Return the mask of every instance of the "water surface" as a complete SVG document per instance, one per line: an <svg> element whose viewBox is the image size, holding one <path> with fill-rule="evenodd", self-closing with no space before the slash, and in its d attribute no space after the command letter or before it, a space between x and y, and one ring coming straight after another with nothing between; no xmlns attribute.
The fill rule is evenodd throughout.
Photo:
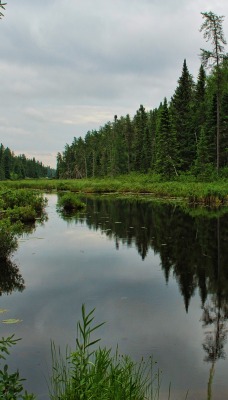
<svg viewBox="0 0 228 400"><path fill-rule="evenodd" d="M86 198L87 207L85 212L73 217L62 216L56 212L57 195L48 195L48 220L29 235L23 237L10 265L4 267L5 277L1 283L0 307L9 310L2 318L17 318L23 321L16 325L1 324L1 335L14 334L23 340L13 349L10 361L11 368L19 368L22 376L26 378L26 388L37 394L40 400L48 400L48 393L46 379L50 370L50 339L64 347L67 343L73 348L75 341L76 323L80 317L82 302L89 309L96 307L96 323L108 321L100 330L101 344L114 349L118 342L120 352L127 353L137 360L144 356L153 355L162 371L162 384L161 399L167 399L168 386L171 381L173 399L184 399L189 388L188 400L208 399L208 381L212 375L212 400L223 400L228 397L227 363L228 273L228 249L227 245L228 221L227 214L216 217L213 212L200 215L197 210L184 210L177 206L154 203L149 200L136 200L101 198Z"/></svg>

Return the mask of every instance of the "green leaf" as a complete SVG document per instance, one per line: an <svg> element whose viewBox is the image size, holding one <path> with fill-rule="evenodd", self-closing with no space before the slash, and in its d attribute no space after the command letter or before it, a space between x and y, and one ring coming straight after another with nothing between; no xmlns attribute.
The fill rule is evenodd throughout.
<svg viewBox="0 0 228 400"><path fill-rule="evenodd" d="M8 312L10 310L4 309L0 309L0 314L2 314Z"/></svg>
<svg viewBox="0 0 228 400"><path fill-rule="evenodd" d="M22 322L22 320L18 319L5 319L7 320L2 320L2 323L9 324L13 324Z"/></svg>

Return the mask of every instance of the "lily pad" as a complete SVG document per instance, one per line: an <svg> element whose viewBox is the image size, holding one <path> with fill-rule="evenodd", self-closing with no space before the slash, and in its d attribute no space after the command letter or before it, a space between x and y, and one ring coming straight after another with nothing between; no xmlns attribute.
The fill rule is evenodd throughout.
<svg viewBox="0 0 228 400"><path fill-rule="evenodd" d="M0 309L0 314L2 314L8 312L8 310L6 309Z"/></svg>
<svg viewBox="0 0 228 400"><path fill-rule="evenodd" d="M8 319L6 320L2 320L2 323L9 324L13 324L22 322L22 320L18 319Z"/></svg>

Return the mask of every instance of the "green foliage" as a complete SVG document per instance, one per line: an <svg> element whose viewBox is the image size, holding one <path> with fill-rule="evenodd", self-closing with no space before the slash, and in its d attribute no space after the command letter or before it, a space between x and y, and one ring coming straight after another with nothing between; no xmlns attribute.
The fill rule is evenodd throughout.
<svg viewBox="0 0 228 400"><path fill-rule="evenodd" d="M2 1L0 0L0 8L4 10L5 10L5 5L8 3L2 3ZM0 19L4 16L2 12L0 12Z"/></svg>
<svg viewBox="0 0 228 400"><path fill-rule="evenodd" d="M18 371L11 373L9 372L9 368L6 363L3 367L1 364L0 375L0 400L34 400L35 396L26 392L22 393L24 391L22 382L25 380L21 378ZM5 360L7 355L9 355L11 347L15 345L21 339L14 339L14 334L6 338L2 337L0 341L0 359Z"/></svg>
<svg viewBox="0 0 228 400"><path fill-rule="evenodd" d="M0 259L6 260L17 248L17 235L21 234L25 228L25 224L30 223L34 223L37 217L45 217L44 208L47 202L47 201L41 193L23 189L14 190L8 189L0 189Z"/></svg>
<svg viewBox="0 0 228 400"><path fill-rule="evenodd" d="M28 178L35 178L46 177L50 178L55 176L55 170L45 166L40 162L34 159L36 158L30 159L26 158L24 154L17 156L16 157L13 153L8 147L6 149L1 143L0 148L0 180L10 180L10 179L14 180Z"/></svg>
<svg viewBox="0 0 228 400"><path fill-rule="evenodd" d="M159 372L153 370L155 365L151 358L146 362L142 361L138 363L132 361L130 357L120 355L117 348L115 355L111 355L111 349L102 348L94 349L94 345L98 343L101 339L93 339L92 335L103 323L93 326L94 314L94 309L87 313L83 304L82 309L82 321L78 322L77 329L76 349L69 354L67 350L64 358L59 351L52 342L53 374L51 378L50 391L50 396L51 400L87 400L91 399L96 400L129 400L131 399L144 400L149 397L152 400L159 399Z"/></svg>
<svg viewBox="0 0 228 400"><path fill-rule="evenodd" d="M13 230L9 221L7 220L0 220L0 260L3 259L7 259L17 248L17 241L14 230Z"/></svg>
<svg viewBox="0 0 228 400"><path fill-rule="evenodd" d="M69 193L59 196L58 200L58 204L57 206L60 210L69 211L76 211L81 210L85 208L85 204L79 200L79 199L76 194L70 193Z"/></svg>
<svg viewBox="0 0 228 400"><path fill-rule="evenodd" d="M1 192L0 191L2 202L3 200L3 204L2 208L5 210L9 209L13 209L16 207L20 208L21 207L27 208L30 207L34 210L36 214L37 214L41 213L47 202L47 201L43 196L42 194L34 191L22 189L17 189L19 190L9 190Z"/></svg>
<svg viewBox="0 0 228 400"><path fill-rule="evenodd" d="M156 172L161 174L164 177L170 179L174 176L178 175L177 171L178 167L178 147L176 137L176 133L173 127L171 116L168 107L166 97L161 111L159 124L158 125L156 137L156 147L155 164L155 168Z"/></svg>
<svg viewBox="0 0 228 400"><path fill-rule="evenodd" d="M105 193L134 194L134 196L141 194L149 194L153 197L157 197L170 199L175 198L181 199L187 201L193 195L201 199L200 202L204 200L204 195L207 195L208 188L213 189L215 194L222 198L224 203L228 201L227 173L226 168L221 170L221 178L210 176L206 176L206 182L201 176L200 180L192 171L181 173L168 182L159 174L150 172L147 174L140 174L133 172L128 175L123 175L113 178L97 178L74 180L61 180L41 181L31 180L28 185L27 181L3 183L5 188L19 185L29 187L33 189L42 187L48 190L68 191L81 194L84 193Z"/></svg>

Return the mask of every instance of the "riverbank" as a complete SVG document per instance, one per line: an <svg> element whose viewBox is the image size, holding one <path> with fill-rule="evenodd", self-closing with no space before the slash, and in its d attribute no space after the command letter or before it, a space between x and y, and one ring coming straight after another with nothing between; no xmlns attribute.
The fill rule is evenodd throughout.
<svg viewBox="0 0 228 400"><path fill-rule="evenodd" d="M217 206L228 203L228 185L226 179L220 179L210 182L197 182L191 177L167 182L159 180L159 176L136 174L130 174L112 178L89 179L51 180L46 179L11 181L5 181L1 183L2 186L16 189L18 188L39 189L45 191L69 191L88 194L92 193L96 193L100 194L107 193L134 194L149 194L154 197L159 198L165 198L170 199L175 198L186 201L192 204L201 204L211 206Z"/></svg>

